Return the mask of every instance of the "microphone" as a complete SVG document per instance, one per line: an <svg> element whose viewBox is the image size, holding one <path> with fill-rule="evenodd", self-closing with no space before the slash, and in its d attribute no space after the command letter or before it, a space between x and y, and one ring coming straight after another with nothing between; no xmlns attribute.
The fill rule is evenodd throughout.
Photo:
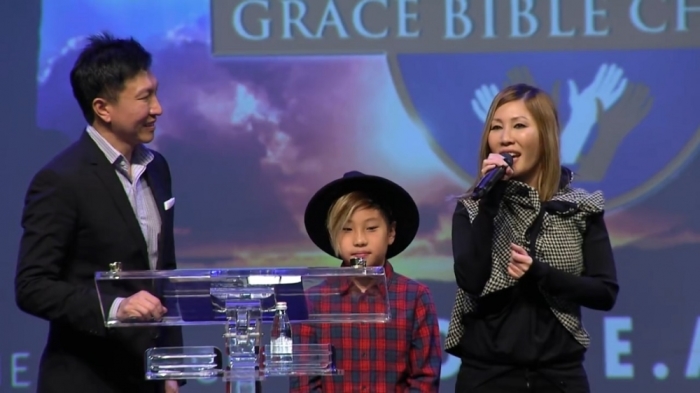
<svg viewBox="0 0 700 393"><path fill-rule="evenodd" d="M501 166L492 169L486 173L476 186L471 195L471 200L478 200L482 198L494 187L496 183L502 179L506 172L507 168L506 166ZM501 153L509 168L513 166L513 159L511 155L507 153Z"/></svg>
<svg viewBox="0 0 700 393"><path fill-rule="evenodd" d="M367 262L365 258L359 257L361 258L354 257L350 259L350 262L351 266L356 267L365 267L367 266Z"/></svg>

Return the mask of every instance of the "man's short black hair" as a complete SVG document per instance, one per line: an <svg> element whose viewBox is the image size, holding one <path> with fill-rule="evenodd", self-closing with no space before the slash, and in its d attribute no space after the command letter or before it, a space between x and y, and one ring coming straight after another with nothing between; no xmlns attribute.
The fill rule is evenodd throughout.
<svg viewBox="0 0 700 393"><path fill-rule="evenodd" d="M134 77L140 72L149 70L152 62L151 54L144 49L142 45L133 38L123 39L118 39L109 33L105 33L89 36L88 44L79 55L70 74L70 78L73 94L79 105L88 124L92 124L95 116L92 107L92 103L95 98L100 97L115 102L120 92L124 89L126 81Z"/></svg>

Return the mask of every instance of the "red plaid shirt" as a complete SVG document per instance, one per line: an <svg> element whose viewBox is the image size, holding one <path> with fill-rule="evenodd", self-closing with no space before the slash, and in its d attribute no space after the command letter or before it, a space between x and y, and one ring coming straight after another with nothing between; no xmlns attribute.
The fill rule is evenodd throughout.
<svg viewBox="0 0 700 393"><path fill-rule="evenodd" d="M329 343L334 346L336 368L344 371L344 375L317 377L290 377L290 393L331 393L366 392L370 393L411 392L438 392L442 357L438 319L428 287L395 272L388 261L385 266L391 319L388 323L339 323L301 324L294 327L293 336L298 343ZM309 305L318 313L332 313L385 312L383 290L377 293L377 286L362 293L351 281L341 285L341 297L321 297L321 302Z"/></svg>

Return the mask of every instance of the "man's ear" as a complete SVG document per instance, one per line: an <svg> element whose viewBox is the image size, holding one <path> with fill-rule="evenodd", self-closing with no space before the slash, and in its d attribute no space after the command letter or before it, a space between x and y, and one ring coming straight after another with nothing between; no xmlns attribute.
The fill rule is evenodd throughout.
<svg viewBox="0 0 700 393"><path fill-rule="evenodd" d="M97 97L92 101L92 107L96 117L98 117L105 123L111 123L112 120L111 115L111 104L107 100L103 98Z"/></svg>

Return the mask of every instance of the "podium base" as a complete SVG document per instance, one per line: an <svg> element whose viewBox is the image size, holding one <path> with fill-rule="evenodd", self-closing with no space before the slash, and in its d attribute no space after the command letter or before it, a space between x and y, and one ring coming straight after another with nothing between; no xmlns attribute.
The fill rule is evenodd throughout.
<svg viewBox="0 0 700 393"><path fill-rule="evenodd" d="M261 381L248 381L246 382L242 381L232 382L230 381L225 383L225 393L262 393L262 385Z"/></svg>
<svg viewBox="0 0 700 393"><path fill-rule="evenodd" d="M218 348L213 346L171 347L152 348L146 351L146 380L163 380L202 379L219 378L228 383L235 382L240 386L253 384L270 377L307 376L342 375L344 371L336 369L333 359L333 347L329 344L292 344L292 355L286 356L284 362L276 361L265 355L270 352L270 345L264 346L256 361L252 362L246 357L229 357L229 361L224 365L222 351Z"/></svg>

